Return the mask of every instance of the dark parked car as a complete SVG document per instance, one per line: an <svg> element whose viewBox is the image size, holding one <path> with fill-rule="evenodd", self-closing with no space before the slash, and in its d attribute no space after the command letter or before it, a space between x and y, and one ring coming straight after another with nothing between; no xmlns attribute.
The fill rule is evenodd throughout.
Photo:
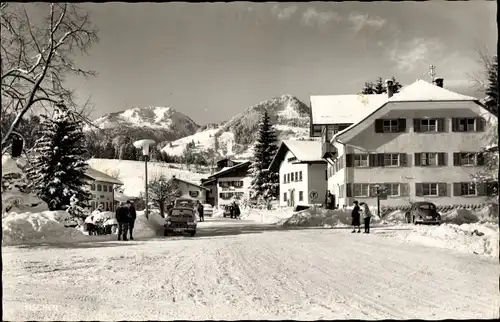
<svg viewBox="0 0 500 322"><path fill-rule="evenodd" d="M417 202L413 203L410 210L406 214L406 220L408 223L421 224L437 224L437 225L441 224L441 215L437 212L436 205L430 202L422 201L424 202Z"/></svg>
<svg viewBox="0 0 500 322"><path fill-rule="evenodd" d="M197 224L196 221L196 215L194 209L190 208L178 207L174 207L169 215L166 217L164 227L164 235L167 236L171 234L180 233L186 233L193 237L196 233Z"/></svg>
<svg viewBox="0 0 500 322"><path fill-rule="evenodd" d="M185 198L176 198L174 202L174 208L182 207L185 208L194 208L195 202L193 199Z"/></svg>

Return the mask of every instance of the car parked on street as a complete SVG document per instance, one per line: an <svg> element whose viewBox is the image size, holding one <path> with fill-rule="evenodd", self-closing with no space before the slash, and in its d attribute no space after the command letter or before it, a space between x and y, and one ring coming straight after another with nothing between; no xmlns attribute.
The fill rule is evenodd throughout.
<svg viewBox="0 0 500 322"><path fill-rule="evenodd" d="M203 204L204 210L204 216L212 217L213 215L213 210L214 212L212 205L208 204Z"/></svg>
<svg viewBox="0 0 500 322"><path fill-rule="evenodd" d="M409 211L405 215L407 223L422 224L430 224L441 225L441 214L437 212L436 205L430 202L423 201L421 202L417 202L413 203Z"/></svg>
<svg viewBox="0 0 500 322"><path fill-rule="evenodd" d="M186 234L186 233L193 237L196 233L197 223L196 216L195 212L193 208L181 207L174 207L169 215L165 218L164 231L164 236L168 236L171 234Z"/></svg>
<svg viewBox="0 0 500 322"><path fill-rule="evenodd" d="M193 199L185 198L176 198L174 202L174 208L182 207L187 208L194 208L195 202Z"/></svg>

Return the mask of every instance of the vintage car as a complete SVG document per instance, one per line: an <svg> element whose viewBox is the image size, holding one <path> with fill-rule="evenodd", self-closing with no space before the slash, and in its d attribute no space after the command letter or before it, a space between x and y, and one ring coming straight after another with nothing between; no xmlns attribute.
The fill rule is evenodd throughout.
<svg viewBox="0 0 500 322"><path fill-rule="evenodd" d="M408 223L421 224L437 224L437 225L441 224L441 215L437 211L435 204L429 202L423 201L421 202L417 202L413 203L410 209L406 214L406 220Z"/></svg>
<svg viewBox="0 0 500 322"><path fill-rule="evenodd" d="M176 198L174 202L174 208L181 207L185 208L189 208L193 209L195 204L195 202L193 199L185 198Z"/></svg>
<svg viewBox="0 0 500 322"><path fill-rule="evenodd" d="M213 215L213 209L212 205L208 204L203 204L204 210L203 209L204 216L212 217Z"/></svg>
<svg viewBox="0 0 500 322"><path fill-rule="evenodd" d="M165 219L164 230L164 236L169 236L170 234L174 234L178 233L183 234L188 234L193 237L196 233L197 224L196 219L196 215L193 208L183 207L174 207Z"/></svg>

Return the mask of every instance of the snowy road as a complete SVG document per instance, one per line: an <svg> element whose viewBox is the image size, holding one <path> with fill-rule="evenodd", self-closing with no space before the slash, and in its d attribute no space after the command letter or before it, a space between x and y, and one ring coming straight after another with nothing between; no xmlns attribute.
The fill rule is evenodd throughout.
<svg viewBox="0 0 500 322"><path fill-rule="evenodd" d="M327 229L286 230L229 219L213 219L200 224L199 236L150 239L126 242L96 242L53 247L3 247L3 304L5 320L162 320L183 319L194 320L217 319L397 319L496 318L499 312L498 282L499 268L495 260L478 256L455 253L447 250L400 243L376 235L350 234L349 230Z"/></svg>

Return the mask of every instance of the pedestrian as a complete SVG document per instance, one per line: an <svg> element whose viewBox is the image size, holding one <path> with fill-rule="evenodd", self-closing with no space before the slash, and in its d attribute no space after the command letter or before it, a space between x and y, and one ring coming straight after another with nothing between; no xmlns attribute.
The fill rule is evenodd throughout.
<svg viewBox="0 0 500 322"><path fill-rule="evenodd" d="M195 211L197 212L200 219L200 221L204 221L204 209L203 205L198 201L200 200L196 200L195 207Z"/></svg>
<svg viewBox="0 0 500 322"><path fill-rule="evenodd" d="M237 203L236 202L235 200L233 203L232 209L233 208L235 218L237 219L241 219L240 217L241 213L240 209Z"/></svg>
<svg viewBox="0 0 500 322"><path fill-rule="evenodd" d="M355 233L356 231L356 226L358 229L358 231L356 232L360 233L360 208L358 204L358 201L354 201L354 207L351 214L352 218L352 223L353 229L352 233Z"/></svg>
<svg viewBox="0 0 500 322"><path fill-rule="evenodd" d="M327 209L331 209L331 204L332 200L331 198L331 194L330 190L327 190L327 191L325 199L325 208Z"/></svg>
<svg viewBox="0 0 500 322"><path fill-rule="evenodd" d="M367 204L363 202L359 205L363 207L364 228L364 233L369 233L370 229L370 223L372 215L370 210Z"/></svg>
<svg viewBox="0 0 500 322"><path fill-rule="evenodd" d="M118 224L118 240L121 240L123 237L123 241L127 241L127 235L128 227L129 223L127 219L128 214L128 210L125 204L121 203L116 209L116 217Z"/></svg>
<svg viewBox="0 0 500 322"><path fill-rule="evenodd" d="M97 234L96 230L96 226L94 222L94 216L92 215L88 215L85 220L85 231L86 229L89 235L93 235Z"/></svg>
<svg viewBox="0 0 500 322"><path fill-rule="evenodd" d="M129 200L127 200L126 204L128 212L127 212L128 228L130 239L130 240L134 240L133 235L133 231L137 215L136 214L136 210L134 204Z"/></svg>

